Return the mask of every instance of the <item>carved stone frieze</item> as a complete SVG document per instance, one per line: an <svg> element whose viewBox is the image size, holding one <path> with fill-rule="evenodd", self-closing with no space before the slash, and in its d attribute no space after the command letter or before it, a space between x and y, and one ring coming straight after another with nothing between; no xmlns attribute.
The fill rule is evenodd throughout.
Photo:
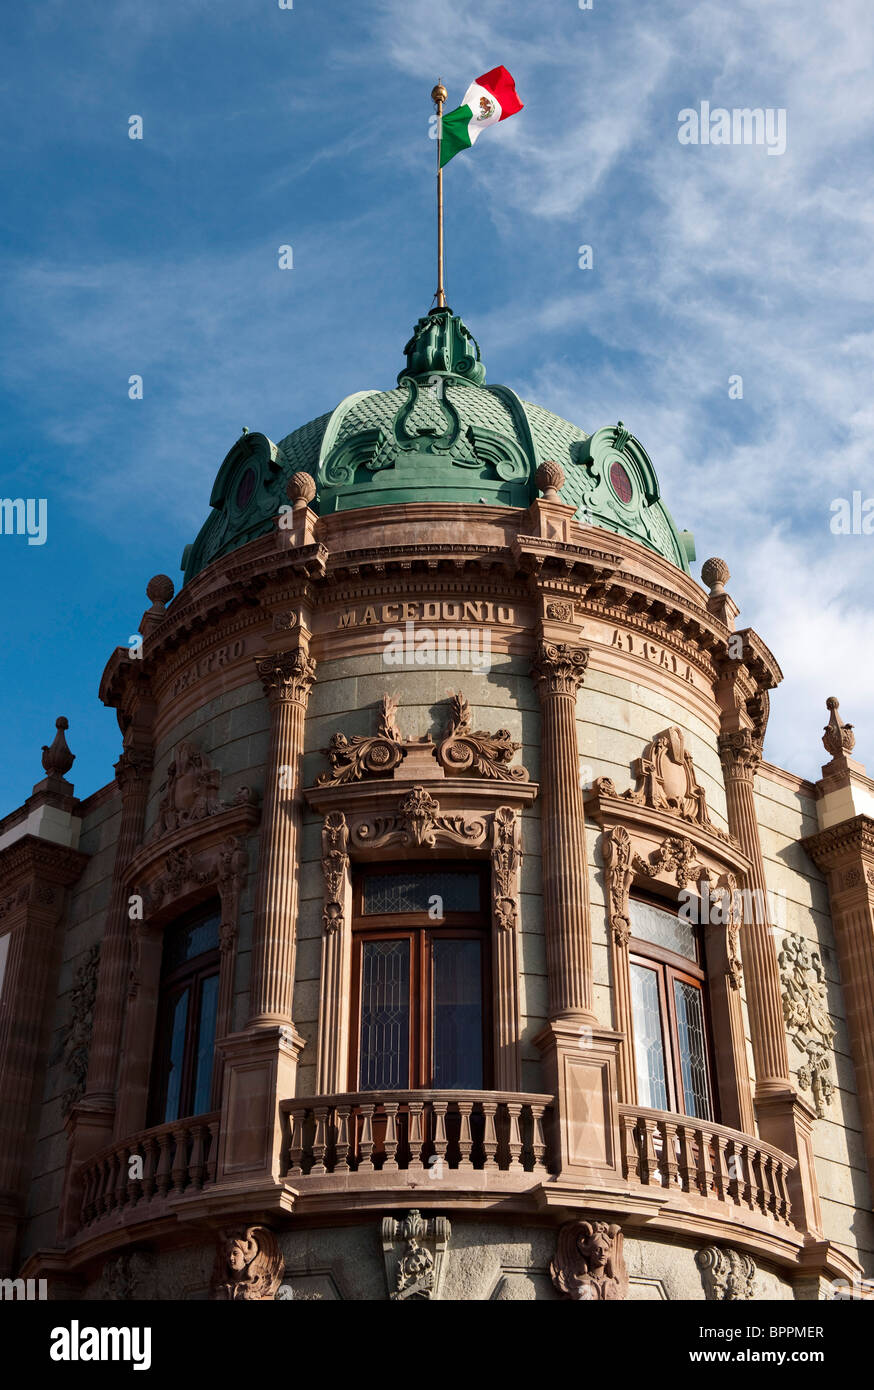
<svg viewBox="0 0 874 1390"><path fill-rule="evenodd" d="M470 771L481 777L513 781L528 781L529 773L522 767L508 766L521 745L513 741L508 730L502 728L493 734L481 730L473 731L470 704L460 691L451 697L451 715L448 728L436 751L437 760L446 771L454 774Z"/></svg>
<svg viewBox="0 0 874 1390"><path fill-rule="evenodd" d="M450 1222L441 1216L426 1221L418 1210L410 1210L402 1221L389 1216L383 1219L380 1229L389 1298L393 1301L406 1301L439 1300L451 1230Z"/></svg>
<svg viewBox="0 0 874 1390"><path fill-rule="evenodd" d="M827 997L824 968L819 953L811 948L803 936L796 932L784 937L778 960L782 989L783 1013L787 1031L806 1059L798 1071L799 1085L812 1092L817 1115L823 1117L835 1088L830 1076L830 1056L833 1049L835 1030L827 1010Z"/></svg>
<svg viewBox="0 0 874 1390"><path fill-rule="evenodd" d="M441 814L439 803L421 785L417 785L400 801L396 815L378 816L357 823L352 834L353 843L362 848L379 849L395 844L405 847L422 847L433 848L439 843L478 847L486 841L487 825L484 817Z"/></svg>
<svg viewBox="0 0 874 1390"><path fill-rule="evenodd" d="M270 1230L262 1226L250 1226L225 1230L220 1233L210 1290L210 1298L219 1301L273 1301L281 1285L284 1272L284 1259L276 1238Z"/></svg>
<svg viewBox="0 0 874 1390"><path fill-rule="evenodd" d="M187 740L183 740L176 748L173 760L168 767L166 789L160 803L158 816L150 836L152 841L227 810L228 806L219 799L220 771L211 767L208 757ZM254 803L254 794L250 788L242 787L237 791L232 804L237 807Z"/></svg>
<svg viewBox="0 0 874 1390"><path fill-rule="evenodd" d="M343 929L343 910L342 901L343 885L348 871L349 861L348 849L349 832L345 816L342 811L332 811L325 818L322 831L322 867L325 884L325 894L323 916L323 928L326 933L332 933Z"/></svg>
<svg viewBox="0 0 874 1390"><path fill-rule="evenodd" d="M244 840L231 835L219 844L196 853L186 846L172 848L167 852L160 870L148 886L148 899L151 910L156 912L166 902L181 897L189 891L214 883L223 897L242 891L248 874L248 855Z"/></svg>
<svg viewBox="0 0 874 1390"><path fill-rule="evenodd" d="M555 1285L567 1298L577 1301L621 1301L627 1298L629 1281L623 1253L623 1235L620 1225L601 1222L574 1221L563 1226L559 1232L555 1257L550 1265L550 1274Z"/></svg>
<svg viewBox="0 0 874 1390"><path fill-rule="evenodd" d="M748 1254L733 1249L710 1246L696 1251L695 1260L700 1272L706 1299L710 1301L741 1301L755 1299L756 1264Z"/></svg>
<svg viewBox="0 0 874 1390"><path fill-rule="evenodd" d="M574 695L583 684L590 656L590 648L577 647L564 643L541 642L534 657L531 670L535 685L541 687L541 695Z"/></svg>
<svg viewBox="0 0 874 1390"><path fill-rule="evenodd" d="M73 1077L73 1082L65 1091L62 1097L62 1113L66 1116L84 1093L87 1074L100 953L100 943L96 943L87 952L76 972L71 993L71 1016L64 1033L63 1048L63 1061L65 1069Z"/></svg>

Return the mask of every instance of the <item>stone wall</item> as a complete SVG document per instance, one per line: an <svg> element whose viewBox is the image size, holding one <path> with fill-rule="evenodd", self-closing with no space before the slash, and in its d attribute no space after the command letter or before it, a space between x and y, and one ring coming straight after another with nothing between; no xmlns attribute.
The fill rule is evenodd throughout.
<svg viewBox="0 0 874 1390"><path fill-rule="evenodd" d="M814 1122L813 1139L825 1236L858 1258L869 1274L874 1272L874 1224L857 1101L854 1070L848 1043L826 881L798 843L801 837L817 833L816 804L802 783L793 788L787 775L779 778L762 769L757 779L757 811L768 886L783 910L776 942L779 951L787 934L800 934L819 954L824 968L828 1011L836 1030L829 1074L835 1089L822 1117ZM795 1081L806 1057L789 1037L790 1070ZM812 1092L800 1088L808 1102Z"/></svg>

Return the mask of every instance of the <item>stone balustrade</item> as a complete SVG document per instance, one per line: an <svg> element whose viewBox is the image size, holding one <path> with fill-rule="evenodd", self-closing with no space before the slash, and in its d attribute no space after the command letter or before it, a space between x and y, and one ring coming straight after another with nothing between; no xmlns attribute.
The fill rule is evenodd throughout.
<svg viewBox="0 0 874 1390"><path fill-rule="evenodd" d="M770 1144L719 1125L676 1114L620 1104L619 1109L623 1173L628 1182L664 1188L666 1203L683 1192L729 1208L744 1209L765 1215L786 1226L792 1226L788 1183L796 1160Z"/></svg>
<svg viewBox="0 0 874 1390"><path fill-rule="evenodd" d="M521 1093L423 1090L349 1093L286 1101L280 1107L290 1120L286 1155L286 1177L293 1183L303 1177L319 1178L334 1174L405 1173L456 1174L461 1182L466 1174L508 1174L523 1179L526 1174L543 1181L548 1175L544 1118L553 1102L553 1096Z"/></svg>
<svg viewBox="0 0 874 1390"><path fill-rule="evenodd" d="M82 1176L82 1199L81 1218L83 1226L96 1222L109 1213L136 1206L141 1209L168 1197L203 1188L215 1181L220 1115L216 1112L155 1127L103 1149L86 1162Z"/></svg>

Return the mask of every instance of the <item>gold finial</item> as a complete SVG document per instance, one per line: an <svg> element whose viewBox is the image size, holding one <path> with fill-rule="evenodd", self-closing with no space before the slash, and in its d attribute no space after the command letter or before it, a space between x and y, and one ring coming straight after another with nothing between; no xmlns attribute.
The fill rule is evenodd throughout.
<svg viewBox="0 0 874 1390"><path fill-rule="evenodd" d="M446 102L448 96L448 92L442 81L438 81L438 84L432 89L431 97L434 102L438 106Z"/></svg>

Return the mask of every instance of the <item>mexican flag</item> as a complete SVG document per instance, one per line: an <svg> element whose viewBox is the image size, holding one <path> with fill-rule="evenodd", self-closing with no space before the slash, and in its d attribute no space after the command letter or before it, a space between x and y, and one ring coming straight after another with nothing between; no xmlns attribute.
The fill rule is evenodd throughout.
<svg viewBox="0 0 874 1390"><path fill-rule="evenodd" d="M466 93L462 105L442 117L442 140L440 158L440 168L444 166L459 152L472 146L482 131L523 109L523 104L518 99L513 78L505 67L499 66L472 82Z"/></svg>

